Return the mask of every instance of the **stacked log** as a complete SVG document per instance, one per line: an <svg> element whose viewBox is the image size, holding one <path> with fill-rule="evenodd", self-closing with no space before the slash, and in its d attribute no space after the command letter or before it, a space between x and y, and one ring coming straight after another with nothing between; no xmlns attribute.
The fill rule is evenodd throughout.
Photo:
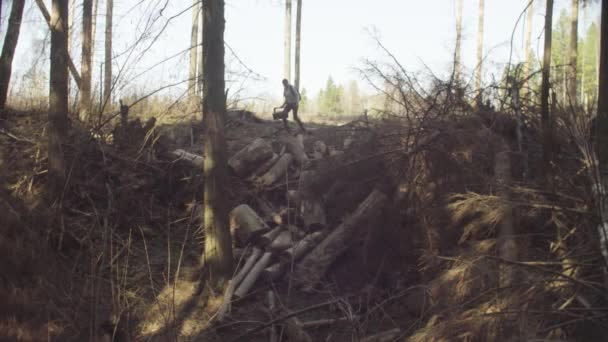
<svg viewBox="0 0 608 342"><path fill-rule="evenodd" d="M227 161L229 165L238 176L244 176L252 172L264 162L273 157L273 150L271 145L264 139L258 138L238 152Z"/></svg>
<svg viewBox="0 0 608 342"><path fill-rule="evenodd" d="M232 210L229 214L230 229L233 236L237 243L243 246L270 230L270 227L258 216L256 212L247 205L243 204L238 206Z"/></svg>

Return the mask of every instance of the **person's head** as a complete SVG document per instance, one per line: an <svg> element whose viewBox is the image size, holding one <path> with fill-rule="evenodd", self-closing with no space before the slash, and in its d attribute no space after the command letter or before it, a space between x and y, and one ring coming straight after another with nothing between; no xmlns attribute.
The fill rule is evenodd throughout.
<svg viewBox="0 0 608 342"><path fill-rule="evenodd" d="M289 83L287 79L283 79L282 82L283 86L286 87L290 84Z"/></svg>

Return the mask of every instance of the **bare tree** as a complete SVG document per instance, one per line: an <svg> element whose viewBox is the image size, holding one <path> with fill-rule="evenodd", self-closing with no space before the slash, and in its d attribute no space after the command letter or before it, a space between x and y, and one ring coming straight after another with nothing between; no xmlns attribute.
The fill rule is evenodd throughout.
<svg viewBox="0 0 608 342"><path fill-rule="evenodd" d="M198 35L199 27L198 29L199 17L199 0L193 0L192 15L191 39L190 54L189 72L188 93L191 102L195 101L196 90L197 80L197 55Z"/></svg>
<svg viewBox="0 0 608 342"><path fill-rule="evenodd" d="M113 8L113 0L107 0L106 17L105 42L104 82L104 101L111 102L112 80L112 30Z"/></svg>
<svg viewBox="0 0 608 342"><path fill-rule="evenodd" d="M294 85L297 90L300 91L300 59L301 37L301 28L302 6L302 0L297 0L296 27L295 58L295 66Z"/></svg>
<svg viewBox="0 0 608 342"><path fill-rule="evenodd" d="M523 97L526 98L529 86L529 81L531 69L532 56L531 47L534 13L533 8L533 1L535 0L530 0L527 11L526 27L525 42L525 54L524 73L525 83L527 83L523 85Z"/></svg>
<svg viewBox="0 0 608 342"><path fill-rule="evenodd" d="M204 16L202 12L202 3L199 8L200 12L201 12L199 16L200 18L200 46L198 62L199 62L198 71L199 78L198 79L198 93L199 99L202 98L203 90L203 55L204 51L202 43L203 41L203 34ZM200 111L200 106L199 109Z"/></svg>
<svg viewBox="0 0 608 342"><path fill-rule="evenodd" d="M462 24L463 4L463 0L458 0L457 18L456 33L456 44L455 53L454 68L455 66L454 74L455 84L459 84L460 80L461 70L461 53L462 31Z"/></svg>
<svg viewBox="0 0 608 342"><path fill-rule="evenodd" d="M544 50L542 76L541 95L541 122L543 135L542 144L543 172L544 176L547 177L550 170L550 162L552 157L551 148L552 143L551 120L549 110L550 75L551 62L552 34L553 0L547 0L546 5L545 26Z"/></svg>
<svg viewBox="0 0 608 342"><path fill-rule="evenodd" d="M608 17L608 0L602 0L601 27L600 47L599 70L598 105L597 114L598 112L597 122L596 137L599 163L602 170L608 169L608 139L605 137L608 137L608 20L604 20Z"/></svg>
<svg viewBox="0 0 608 342"><path fill-rule="evenodd" d="M6 36L0 57L0 118L5 118L5 114L4 110L8 95L8 91L9 87L12 70L12 64L15 51L18 41L22 19L25 0L13 0L11 11L8 24Z"/></svg>
<svg viewBox="0 0 608 342"><path fill-rule="evenodd" d="M478 27L477 56L476 77L475 90L477 97L477 104L481 106L483 99L481 88L482 71L483 55L484 26L485 2L484 0L479 0L478 15Z"/></svg>
<svg viewBox="0 0 608 342"><path fill-rule="evenodd" d="M292 0L285 0L285 16L284 49L284 78L289 80L291 77L291 26L292 18L291 20L292 10Z"/></svg>
<svg viewBox="0 0 608 342"><path fill-rule="evenodd" d="M65 167L63 151L63 144L67 135L68 90L68 56L67 47L68 23L67 21L69 13L68 6L68 0L52 0L51 25L50 79L49 94L48 156L49 170L48 174L49 178L49 189L51 194L58 194L64 183L65 179Z"/></svg>
<svg viewBox="0 0 608 342"><path fill-rule="evenodd" d="M82 83L80 92L79 107L79 116L81 120L85 121L90 117L91 101L92 63L92 19L93 7L92 0L83 0L83 18L82 41L82 54L81 67Z"/></svg>
<svg viewBox="0 0 608 342"><path fill-rule="evenodd" d="M570 35L570 39L569 64L568 91L569 102L572 106L576 107L578 102L577 101L577 60L578 38L578 27L579 5L579 0L572 0L571 28Z"/></svg>
<svg viewBox="0 0 608 342"><path fill-rule="evenodd" d="M203 4L204 23L203 28L203 44L204 48L203 63L204 78L203 107L204 147L204 216L203 223L205 235L203 263L208 276L209 284L214 287L221 285L232 274L232 246L231 237L228 225L228 210L225 195L225 190L227 169L226 144L224 133L224 124L226 111L224 45L224 35L225 25L223 0L205 0Z"/></svg>

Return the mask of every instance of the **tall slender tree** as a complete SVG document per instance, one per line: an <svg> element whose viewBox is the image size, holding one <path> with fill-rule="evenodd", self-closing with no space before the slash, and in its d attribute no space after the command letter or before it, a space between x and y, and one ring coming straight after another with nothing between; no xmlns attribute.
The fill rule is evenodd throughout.
<svg viewBox="0 0 608 342"><path fill-rule="evenodd" d="M4 43L0 57L0 118L5 118L5 114L4 110L8 95L8 91L9 87L12 70L12 63L18 41L22 19L25 0L13 0L11 11Z"/></svg>
<svg viewBox="0 0 608 342"><path fill-rule="evenodd" d="M525 100L527 100L528 89L530 88L530 77L532 65L532 52L531 48L532 40L533 20L534 16L534 0L530 0L528 6L527 11L527 15L525 27L526 27L525 40L525 51L524 76L525 82L523 85L522 94Z"/></svg>
<svg viewBox="0 0 608 342"><path fill-rule="evenodd" d="M48 174L49 180L49 189L51 194L58 194L64 184L65 178L65 164L62 144L64 144L67 134L68 88L68 53L67 46L68 24L68 0L52 0L51 23L50 74L49 95L48 156L49 170Z"/></svg>
<svg viewBox="0 0 608 342"><path fill-rule="evenodd" d="M82 82L79 101L79 116L81 120L85 121L90 117L91 101L92 63L92 19L93 7L92 0L83 0L83 17L82 40L82 48L81 71Z"/></svg>
<svg viewBox="0 0 608 342"><path fill-rule="evenodd" d="M553 7L553 0L546 0L545 29L543 63L541 93L541 120L543 140L542 147L543 172L545 177L547 177L550 170L550 163L552 156L551 148L552 142L551 121L549 109L550 76L551 60L552 27Z"/></svg>
<svg viewBox="0 0 608 342"><path fill-rule="evenodd" d="M204 22L203 27L203 69L205 81L203 95L204 159L204 214L203 223L205 235L203 264L207 273L208 284L216 288L231 276L232 270L232 246L231 237L228 225L228 214L225 191L227 168L226 145L224 130L224 125L226 110L226 101L224 72L225 68L224 61L225 52L224 43L224 35L225 25L223 0L204 0L203 5Z"/></svg>
<svg viewBox="0 0 608 342"><path fill-rule="evenodd" d="M575 107L577 106L577 62L578 40L578 30L579 8L579 0L572 0L571 26L570 35L569 67L568 88L568 103Z"/></svg>
<svg viewBox="0 0 608 342"><path fill-rule="evenodd" d="M104 73L104 90L103 92L104 96L103 100L106 104L110 102L111 104L112 80L112 47L113 5L113 0L106 0L106 16L105 39L105 50Z"/></svg>
<svg viewBox="0 0 608 342"><path fill-rule="evenodd" d="M198 79L198 94L199 98L202 98L203 90L203 52L204 54L203 46L202 41L203 43L203 34L204 16L202 12L202 3L199 8L200 10L200 16L199 14L200 22L200 36L199 40L200 44L198 62L199 62L198 71L199 78Z"/></svg>
<svg viewBox="0 0 608 342"><path fill-rule="evenodd" d="M291 19L292 13L292 0L285 0L285 16L284 49L284 78L289 80L291 77L291 35L292 27L291 29L292 17Z"/></svg>
<svg viewBox="0 0 608 342"><path fill-rule="evenodd" d="M461 54L462 32L462 26L463 4L463 0L458 0L456 31L456 41L455 54L454 67L455 67L454 74L454 78L457 85L460 81L461 71Z"/></svg>
<svg viewBox="0 0 608 342"><path fill-rule="evenodd" d="M297 0L296 26L295 59L295 66L294 85L299 92L300 88L300 60L301 38L301 30L302 8L302 0Z"/></svg>
<svg viewBox="0 0 608 342"><path fill-rule="evenodd" d="M608 0L602 0L601 9L601 23L599 68L598 99L597 112L598 114L596 136L599 163L602 170L608 170L608 19Z"/></svg>
<svg viewBox="0 0 608 342"><path fill-rule="evenodd" d="M199 6L200 0L193 0L192 15L191 37L190 56L189 71L188 94L191 102L195 100L197 80L197 76L198 38L198 34L199 30L198 26L200 9Z"/></svg>
<svg viewBox="0 0 608 342"><path fill-rule="evenodd" d="M478 27L477 56L476 79L475 88L477 99L478 105L481 105L483 98L481 88L482 73L483 55L484 26L485 0L479 0L478 15Z"/></svg>

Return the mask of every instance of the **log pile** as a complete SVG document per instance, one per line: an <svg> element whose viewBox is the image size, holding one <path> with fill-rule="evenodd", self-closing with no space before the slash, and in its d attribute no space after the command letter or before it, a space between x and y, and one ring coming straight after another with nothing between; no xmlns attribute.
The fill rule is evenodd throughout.
<svg viewBox="0 0 608 342"><path fill-rule="evenodd" d="M361 234L372 229L377 223L383 208L387 202L387 196L374 186L361 188L367 193L363 196L340 196L330 193L331 189L381 173L376 158L368 158L363 162L357 162L358 155L351 153L333 150L320 140L311 141L306 151L303 136L286 136L273 141L258 138L231 156L228 163L234 174L255 189L250 200L233 208L229 215L230 228L236 247L246 251L225 295L219 316L220 320L229 315L232 301L246 298L256 286L265 282L278 282L288 279L301 290L310 290L321 281L333 262L351 246ZM328 220L326 210L345 206L334 201L351 202L346 205L351 212L343 211L343 217ZM198 167L202 158L176 150L175 156L190 161Z"/></svg>

